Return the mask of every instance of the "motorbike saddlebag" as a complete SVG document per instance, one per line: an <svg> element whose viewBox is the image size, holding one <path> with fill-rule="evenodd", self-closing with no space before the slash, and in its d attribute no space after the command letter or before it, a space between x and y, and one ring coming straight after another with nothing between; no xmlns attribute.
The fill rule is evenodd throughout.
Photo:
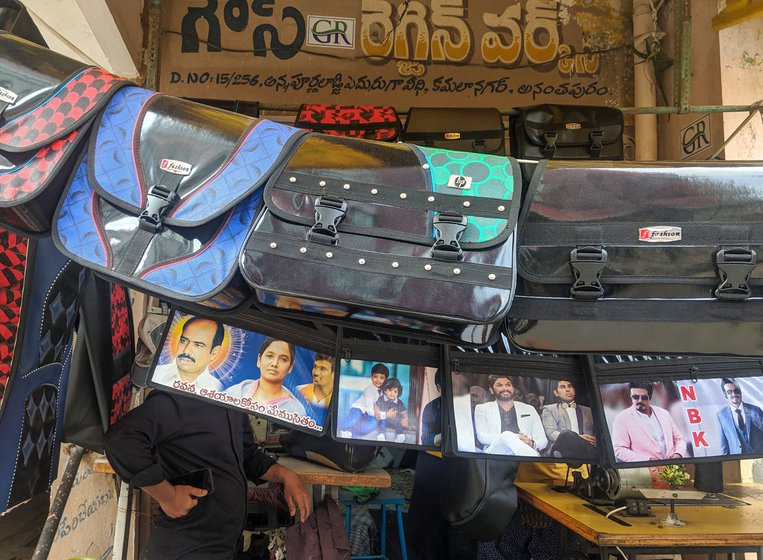
<svg viewBox="0 0 763 560"><path fill-rule="evenodd" d="M505 130L500 112L495 108L445 108L411 107L406 120L403 136L404 142L425 146L453 150L493 154L506 156L504 137Z"/></svg>
<svg viewBox="0 0 763 560"><path fill-rule="evenodd" d="M510 155L520 159L576 159L624 160L623 133L623 115L619 109L612 107L544 104L540 105L517 108L516 113L509 118ZM529 182L535 166L531 164L522 164L522 170L525 180Z"/></svg>
<svg viewBox="0 0 763 560"><path fill-rule="evenodd" d="M542 163L533 178L520 220L517 296L511 310L510 335L514 343L524 349L579 353L763 355L763 267L756 262L763 249L763 163L616 163L550 161Z"/></svg>
<svg viewBox="0 0 763 560"><path fill-rule="evenodd" d="M0 315L2 319L0 330L0 448L4 449L0 456L0 513L47 491L57 474L72 351L74 323L78 315L78 301L80 289L88 272L57 252L50 237L34 240L0 229Z"/></svg>
<svg viewBox="0 0 763 560"><path fill-rule="evenodd" d="M216 309L235 309L249 293L238 272L237 259L262 197L260 187L296 136L306 133L292 127L252 118L132 86L118 91L95 124L87 152L83 155L60 202L53 235L59 249L72 259L116 281L169 300L200 303Z"/></svg>
<svg viewBox="0 0 763 560"><path fill-rule="evenodd" d="M56 206L95 115L117 89L129 83L98 68L91 67L9 34L0 33L0 222L6 227L29 236L45 235L49 233Z"/></svg>
<svg viewBox="0 0 763 560"><path fill-rule="evenodd" d="M261 304L423 331L427 336L440 335L462 343L483 344L490 340L508 310L513 294L514 231L518 209L514 186L518 171L516 163L505 157L473 154L315 134L303 139L290 159L272 176L265 189L265 210L248 238L241 262L244 277L254 289Z"/></svg>
<svg viewBox="0 0 763 560"><path fill-rule="evenodd" d="M400 133L401 125L398 115L393 107L385 106L341 105L316 104L303 104L299 109L295 122L295 126L301 128L328 134L383 141L396 141Z"/></svg>

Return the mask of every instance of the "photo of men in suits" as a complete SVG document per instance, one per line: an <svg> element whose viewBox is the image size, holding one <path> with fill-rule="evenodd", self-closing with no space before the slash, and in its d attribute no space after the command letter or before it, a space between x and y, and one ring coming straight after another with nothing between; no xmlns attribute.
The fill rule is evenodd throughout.
<svg viewBox="0 0 763 560"><path fill-rule="evenodd" d="M612 440L616 461L621 462L643 462L657 460L675 459L688 456L686 442L667 409L652 405L653 388L652 383L629 383L629 392L632 406L618 413L612 428Z"/></svg>
<svg viewBox="0 0 763 560"><path fill-rule="evenodd" d="M541 412L541 419L548 441L548 446L543 455L558 458L569 457L584 458L595 457L597 441L594 432L593 414L590 407L582 405L576 402L576 390L571 380L561 379L556 382L556 388L552 391L558 402L543 406Z"/></svg>
<svg viewBox="0 0 763 560"><path fill-rule="evenodd" d="M496 399L477 405L474 410L474 425L476 436L484 452L493 454L527 456L539 456L541 451L547 446L548 442L539 414L533 406L514 400L515 388L511 378L505 375L488 375L488 392Z"/></svg>
<svg viewBox="0 0 763 560"><path fill-rule="evenodd" d="M721 434L721 453L725 455L734 454L750 454L763 452L763 411L758 407L749 403L743 402L742 391L734 379L724 377L721 381L721 389L728 404L716 412Z"/></svg>

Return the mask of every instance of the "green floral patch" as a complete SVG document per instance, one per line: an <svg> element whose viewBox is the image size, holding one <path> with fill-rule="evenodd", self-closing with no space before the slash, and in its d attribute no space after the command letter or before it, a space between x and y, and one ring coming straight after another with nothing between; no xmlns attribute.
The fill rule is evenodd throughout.
<svg viewBox="0 0 763 560"><path fill-rule="evenodd" d="M510 161L507 157L485 154L451 151L417 146L423 153L429 166L435 192L455 195L484 197L499 200L512 200L515 182ZM461 239L462 242L475 243L490 241L502 233L508 221L503 219L467 216L467 228ZM468 190L447 186L453 175L471 178L471 186Z"/></svg>

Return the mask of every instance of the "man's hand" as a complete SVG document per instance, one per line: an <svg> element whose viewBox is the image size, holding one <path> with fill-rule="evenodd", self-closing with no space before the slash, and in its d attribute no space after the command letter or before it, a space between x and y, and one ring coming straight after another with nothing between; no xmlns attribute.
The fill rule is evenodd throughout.
<svg viewBox="0 0 763 560"><path fill-rule="evenodd" d="M595 446L597 445L597 441L595 437L596 436L585 434L580 434L580 437L592 445Z"/></svg>
<svg viewBox="0 0 763 560"><path fill-rule="evenodd" d="M261 478L266 481L271 482L277 482L283 484L284 488L284 496L290 511L290 515L295 516L299 509L299 514L300 522L304 522L312 511L312 501L304 486L294 471L276 463L267 470Z"/></svg>
<svg viewBox="0 0 763 560"><path fill-rule="evenodd" d="M522 442L531 447L534 448L534 440L529 437L525 434L521 432L520 431L517 435Z"/></svg>
<svg viewBox="0 0 763 560"><path fill-rule="evenodd" d="M169 517L174 519L186 516L192 509L198 505L198 499L207 495L207 490L185 485L172 486L167 480L155 485L142 487L142 489L156 500L159 504L163 512Z"/></svg>
<svg viewBox="0 0 763 560"><path fill-rule="evenodd" d="M675 454L671 455L670 459L673 459L682 458L682 455L678 453L673 453Z"/></svg>
<svg viewBox="0 0 763 560"><path fill-rule="evenodd" d="M298 509L300 522L304 522L312 511L312 501L304 486L293 471L288 471L288 474L284 476L283 482L285 499L289 507L290 515L295 516Z"/></svg>

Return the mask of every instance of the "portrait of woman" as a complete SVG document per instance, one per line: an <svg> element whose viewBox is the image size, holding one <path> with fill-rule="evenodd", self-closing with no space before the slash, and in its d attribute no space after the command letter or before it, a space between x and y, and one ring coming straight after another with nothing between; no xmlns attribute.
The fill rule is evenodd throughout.
<svg viewBox="0 0 763 560"><path fill-rule="evenodd" d="M305 415L306 411L303 405L288 388L283 385L287 375L292 371L296 355L295 345L269 336L263 341L258 352L257 364L260 374L259 379L247 379L224 390L227 394L239 398L250 398L255 401L289 412Z"/></svg>

